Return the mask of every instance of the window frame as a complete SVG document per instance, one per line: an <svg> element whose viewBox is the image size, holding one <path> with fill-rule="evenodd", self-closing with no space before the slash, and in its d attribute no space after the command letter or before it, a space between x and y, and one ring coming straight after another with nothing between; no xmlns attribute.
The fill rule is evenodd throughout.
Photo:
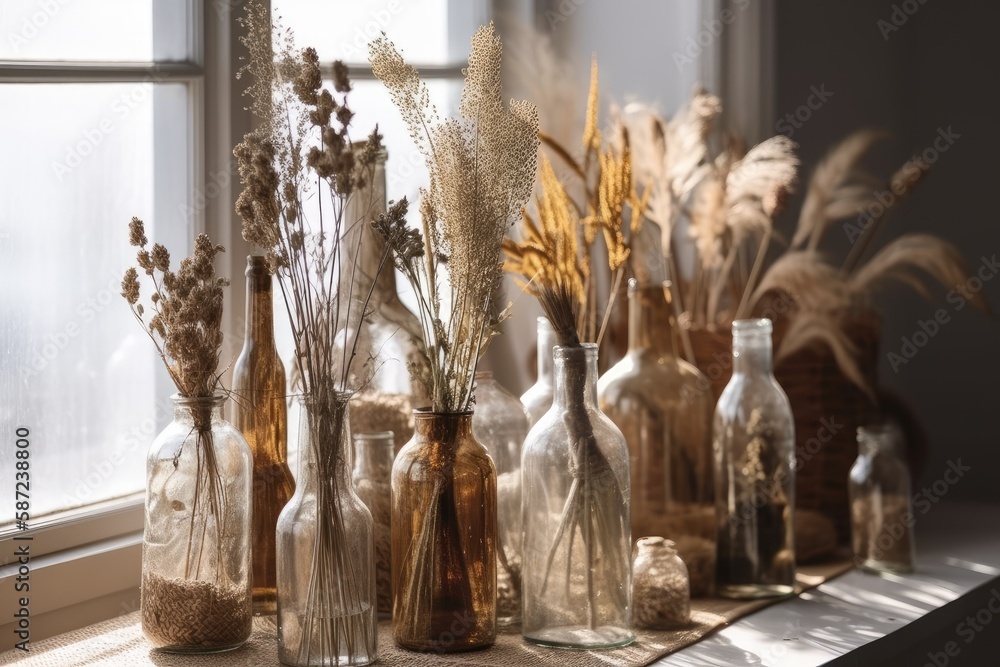
<svg viewBox="0 0 1000 667"><path fill-rule="evenodd" d="M157 229L157 237L188 253L198 232L205 232L228 248L219 271L232 276L242 275L246 248L233 212L239 181L231 149L252 126L235 74L242 63L236 18L242 14L243 0L184 0L187 20L187 58L181 61L141 62L29 61L0 61L0 85L12 83L139 83L166 79L187 85L188 150L180 157L155 150L161 129L173 121L169 114L157 113L158 101L154 92L154 218L177 219L176 200L166 201L164 179L183 179L188 198L185 214L187 224ZM14 554L19 545L31 546L30 589L24 593L30 600L32 642L137 609L144 511L144 490L133 494L29 521L27 531L7 530L0 534L0 591L14 592L19 565ZM230 332L222 359L234 355L236 327L242 324L244 296L240 284L228 294L223 329ZM157 9L177 0L154 0L154 42L178 27L174 22L157 20ZM19 595L0 595L0 612L4 621L14 618ZM174 392L164 371L157 380L156 395L158 402ZM0 635L13 638L14 623L0 623Z"/></svg>

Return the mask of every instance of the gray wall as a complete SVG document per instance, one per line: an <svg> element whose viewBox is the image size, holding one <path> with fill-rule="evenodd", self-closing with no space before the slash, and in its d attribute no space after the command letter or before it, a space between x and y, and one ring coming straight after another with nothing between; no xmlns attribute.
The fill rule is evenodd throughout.
<svg viewBox="0 0 1000 667"><path fill-rule="evenodd" d="M895 3L882 0L842 0L835 2L777 2L776 82L776 121L806 102L813 85L834 93L792 136L800 144L805 168L813 166L834 142L862 125L889 130L893 138L879 148L872 165L883 173L932 145L940 128L950 128L960 136L938 158L918 190L897 212L878 239L879 245L905 231L933 232L957 245L974 271L985 265L980 258L1000 257L1000 228L997 211L996 159L1000 152L996 105L996 66L1000 59L996 28L1000 14L997 4L967 0L896 0L898 30L890 30ZM949 499L1000 500L997 383L1000 379L999 320L945 299L947 290L936 290L933 304L902 288L878 295L884 319L880 373L882 382L910 406L923 424L930 447L916 491L942 478L951 460L972 468L946 491ZM905 364L890 364L887 354L902 352L902 337L911 338L942 307L948 319ZM1000 309L1000 276L984 283L983 292L994 308ZM847 234L836 228L830 238L839 253L848 247ZM986 265L982 272L992 277L999 268Z"/></svg>

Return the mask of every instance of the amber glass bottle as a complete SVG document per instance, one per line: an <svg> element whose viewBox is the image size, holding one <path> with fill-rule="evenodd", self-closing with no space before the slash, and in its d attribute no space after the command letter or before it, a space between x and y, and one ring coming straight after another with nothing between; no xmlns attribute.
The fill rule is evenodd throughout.
<svg viewBox="0 0 1000 667"><path fill-rule="evenodd" d="M391 555L393 580L393 636L398 646L415 651L458 652L493 645L497 631L496 567L497 473L487 450L472 435L472 412L438 413L416 409L414 435L396 456L392 473Z"/></svg>
<svg viewBox="0 0 1000 667"><path fill-rule="evenodd" d="M255 614L275 614L276 608L275 528L279 514L294 492L294 483L287 461L287 433L286 380L284 367L276 349L273 327L272 280L264 256L249 256L247 264L246 325L244 347L236 362L234 373L234 425L242 432L250 447L253 457L253 517L252 540L253 580L253 609Z"/></svg>

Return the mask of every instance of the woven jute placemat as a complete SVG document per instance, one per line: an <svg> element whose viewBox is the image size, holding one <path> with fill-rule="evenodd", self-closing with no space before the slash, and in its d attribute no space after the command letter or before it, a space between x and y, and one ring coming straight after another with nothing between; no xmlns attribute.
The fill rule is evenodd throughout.
<svg viewBox="0 0 1000 667"><path fill-rule="evenodd" d="M483 667L524 667L548 665L563 667L643 667L666 655L696 642L708 634L736 619L780 601L768 600L745 602L715 598L697 598L692 601L692 623L688 628L676 631L638 632L636 643L624 648L601 651L572 651L548 649L525 643L519 634L501 634L492 648L470 653L441 655L414 653L397 648L392 641L390 624L386 621L380 624L378 641L379 664L389 667L429 667L433 665L459 665ZM274 618L255 618L253 636L246 645L232 652L211 655L185 656L153 652L141 632L139 612L129 614L33 644L29 653L16 650L0 654L0 665L13 664L42 667L109 666L203 667L279 666ZM810 589L850 569L853 565L848 560L799 567L798 588L802 591Z"/></svg>

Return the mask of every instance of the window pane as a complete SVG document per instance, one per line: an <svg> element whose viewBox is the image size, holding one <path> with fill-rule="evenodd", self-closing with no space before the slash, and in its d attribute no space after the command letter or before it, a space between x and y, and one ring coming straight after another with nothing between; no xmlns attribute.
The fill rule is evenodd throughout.
<svg viewBox="0 0 1000 667"><path fill-rule="evenodd" d="M32 517L142 490L146 448L171 414L170 402L156 393L157 359L153 347L119 294L122 271L136 260L127 242L127 224L133 214L145 218L150 239L176 235L153 227L152 213L158 192L154 191L154 110L162 99L186 98L189 90L182 84L121 83L117 84L11 84L1 87L5 102L0 108L0 141L7 159L0 161L0 181L9 186L0 203L0 422L4 429L0 442L0 476L10 486L14 477L14 427L30 428ZM175 117L169 126L168 149L187 152L186 116ZM11 521L14 512L13 493L0 495L0 524ZM186 250L172 246L175 256Z"/></svg>
<svg viewBox="0 0 1000 667"><path fill-rule="evenodd" d="M462 63L468 55L471 36L478 26L487 20L484 0L364 0L348 2L331 2L327 0L272 0L272 5L285 26L294 30L297 45L315 47L323 61L339 59L349 63L368 64L367 44L384 32L402 51L408 61L415 64L445 64Z"/></svg>
<svg viewBox="0 0 1000 667"><path fill-rule="evenodd" d="M0 5L0 25L4 28L0 46L0 60L132 61L183 60L188 57L187 48L188 3L180 0L4 0Z"/></svg>

